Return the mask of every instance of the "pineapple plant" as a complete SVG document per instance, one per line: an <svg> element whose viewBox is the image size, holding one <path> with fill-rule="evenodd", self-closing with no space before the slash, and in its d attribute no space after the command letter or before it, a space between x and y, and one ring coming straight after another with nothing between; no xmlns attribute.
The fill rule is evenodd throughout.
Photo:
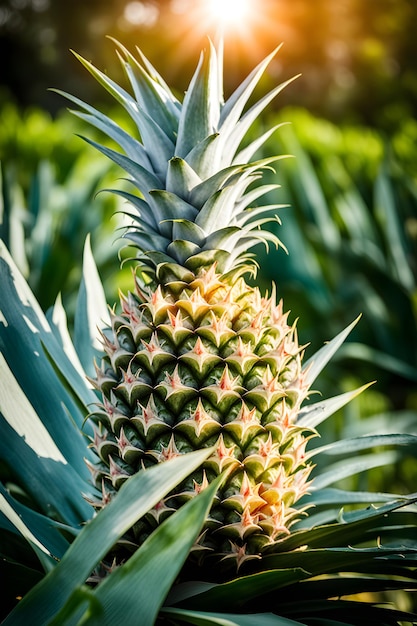
<svg viewBox="0 0 417 626"><path fill-rule="evenodd" d="M274 286L264 295L247 278L256 274L256 258L251 250L258 244L283 245L263 226L277 217L278 206L258 203L276 185L255 184L280 156L256 160L255 154L276 128L245 146L244 138L254 120L287 83L278 86L251 107L247 103L274 53L261 63L225 102L221 90L222 59L211 44L202 56L182 104L140 51L138 59L117 43L120 58L133 90L133 96L84 59L79 59L128 112L138 129L136 138L93 107L65 93L79 108L75 114L104 133L124 151L86 140L127 172L134 189L113 191L129 202L127 240L137 248L131 292L120 296L120 306L111 309L109 323L101 331L103 354L88 385L77 352L84 351L86 333L74 351L59 300L47 320L6 250L0 245L0 279L4 295L0 313L0 416L4 436L0 440L0 525L7 540L0 548L14 598L24 596L4 619L4 624L116 625L155 624L273 624L277 626L378 623L393 626L416 618L410 612L380 606L380 597L363 603L357 593L416 590L415 498L386 493L351 492L330 487L339 479L395 460L397 452L379 451L384 448L415 450L416 436L404 434L362 436L309 448L317 426L364 389L308 404L315 379L355 325L355 321L308 360ZM97 274L87 245L77 324L91 329L91 299L101 299ZM372 453L332 463L332 458L364 451ZM38 568L27 555L30 546L39 560ZM16 453L25 461L16 465Z"/></svg>
<svg viewBox="0 0 417 626"><path fill-rule="evenodd" d="M81 62L126 109L139 129L137 137L128 136L110 120L77 99L71 98L84 110L77 115L107 133L127 154L89 141L128 173L136 193L118 191L132 206L132 223L125 235L137 249L134 289L121 297L121 311L112 310L110 327L101 333L105 355L92 382L103 398L90 417L96 425L92 446L100 460L89 468L102 496L91 503L98 510L107 504L129 476L150 466L193 450L213 447L213 452L201 468L158 504L135 526L125 544L140 545L159 523L225 471L226 477L218 492L201 536L192 550L196 562L223 560L239 567L246 561L255 559L289 533L292 525L305 511L294 506L307 491L312 467L305 449L315 430L297 423L301 407L310 390L310 372L303 365L304 347L298 344L295 324L290 324L274 287L268 296L246 282L247 274L255 274L255 259L250 250L260 242L281 245L277 237L263 228L266 223L277 218L278 205L253 204L277 185L254 185L265 169L283 155L253 161L254 153L276 129L272 129L247 147L241 147L245 134L264 107L291 81L284 82L244 113L245 105L275 52L266 58L228 100L224 101L220 80L221 61L212 45L203 53L182 105L144 57L139 61L119 44L119 56L134 91L134 98L80 56Z"/></svg>

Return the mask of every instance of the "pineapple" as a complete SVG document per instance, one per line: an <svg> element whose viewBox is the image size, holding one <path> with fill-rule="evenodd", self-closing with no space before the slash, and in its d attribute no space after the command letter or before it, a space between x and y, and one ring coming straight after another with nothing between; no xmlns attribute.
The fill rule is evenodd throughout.
<svg viewBox="0 0 417 626"><path fill-rule="evenodd" d="M407 433L410 417L393 414L399 433L387 434L378 416L376 434L354 436L305 451L315 427L368 386L310 405L302 405L317 375L354 327L355 321L307 361L274 290L265 298L244 280L257 267L248 251L257 242L280 243L261 226L273 218L275 207L249 207L271 187L252 187L271 160L247 163L269 133L245 149L239 146L252 121L281 86L244 114L245 105L269 59L262 63L224 104L218 90L221 67L211 46L203 57L182 107L145 59L138 62L120 46L121 56L135 93L135 99L86 62L92 73L124 104L139 128L141 143L91 107L72 97L85 111L78 114L121 144L125 154L94 144L127 171L141 195L118 191L134 206L128 236L139 250L131 293L123 296L102 336L105 354L93 383L102 399L86 425L95 454L89 450L90 468L98 489L92 489L82 460L86 441L79 430L96 396L67 359L74 349L66 331L64 312L59 299L48 322L4 245L0 245L2 302L0 316L0 453L1 457L0 512L4 625L87 624L240 624L415 624L417 615L381 604L385 600L407 606L416 587L416 497L328 488L342 478L404 459L404 450L415 456L416 437ZM93 321L88 297L100 291L87 240L79 320ZM318 507L308 520L300 520L308 504ZM312 458L318 459L313 482L309 479ZM127 563L121 562L140 545ZM87 499L99 511L95 517Z"/></svg>
<svg viewBox="0 0 417 626"><path fill-rule="evenodd" d="M221 88L222 60L211 43L203 54L182 104L139 50L138 59L118 43L119 57L133 89L134 97L80 56L81 62L129 113L139 132L135 139L106 116L72 96L65 94L83 110L75 112L119 144L124 153L87 140L127 172L135 192L115 191L130 203L132 222L125 235L138 250L132 292L121 296L119 309L111 310L111 326L101 334L105 354L92 382L103 398L91 415L96 427L93 446L100 460L90 469L103 497L92 502L97 510L106 505L128 477L158 463L196 449L212 447L213 452L203 467L160 503L133 528L125 543L134 549L169 515L223 472L225 477L192 555L195 562L216 565L221 559L237 570L246 560L259 559L264 551L289 534L292 525L304 512L296 503L307 492L312 466L304 450L316 431L296 425L300 408L310 389L303 363L303 347L298 343L295 325L289 323L282 301L277 302L275 287L265 296L245 279L256 272L256 262L250 250L260 242L281 245L275 234L263 229L264 224L276 219L277 206L254 204L276 186L252 184L261 178L264 170L283 156L251 161L256 151L277 128L273 128L244 148L241 142L261 111L290 81L276 87L249 109L247 102L275 52L262 61L225 102Z"/></svg>

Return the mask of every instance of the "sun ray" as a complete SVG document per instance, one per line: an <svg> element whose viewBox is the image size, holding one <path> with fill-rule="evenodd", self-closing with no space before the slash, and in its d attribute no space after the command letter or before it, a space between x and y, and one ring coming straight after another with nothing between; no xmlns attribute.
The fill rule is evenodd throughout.
<svg viewBox="0 0 417 626"><path fill-rule="evenodd" d="M253 4L248 0L206 0L205 5L205 10L210 18L225 28L232 28L237 27L250 19L253 9Z"/></svg>
<svg viewBox="0 0 417 626"><path fill-rule="evenodd" d="M277 24L271 20L270 3L276 0L170 0L170 10L161 15L163 22L162 26L170 28L174 17L176 24L175 36L165 43L165 55L170 61L164 75L175 84L179 98L187 86L183 80L183 69L188 63L190 51L207 46L207 37L213 42L220 57L223 57L223 47L226 52L227 71L229 76L225 90L226 98L245 76L259 62L266 47L270 50L282 40L277 38ZM280 68L280 60L274 61L268 71L277 73L276 67ZM163 72L163 65L159 65L159 69Z"/></svg>
<svg viewBox="0 0 417 626"><path fill-rule="evenodd" d="M194 24L195 28L207 34L222 34L231 36L245 31L249 31L257 17L254 0L175 0L173 6L174 11L187 16L187 21Z"/></svg>

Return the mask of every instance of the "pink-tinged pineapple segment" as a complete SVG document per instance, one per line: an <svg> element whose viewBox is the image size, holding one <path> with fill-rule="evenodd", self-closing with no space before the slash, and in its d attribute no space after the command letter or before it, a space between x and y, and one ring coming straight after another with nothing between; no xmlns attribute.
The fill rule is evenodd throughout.
<svg viewBox="0 0 417 626"><path fill-rule="evenodd" d="M297 426L297 415L309 389L301 368L303 348L298 345L295 327L288 324L280 302L277 306L274 293L267 299L260 296L259 290L248 286L242 278L220 275L213 264L208 270L203 270L188 283L160 286L154 291L142 287L122 299L122 314L112 314L111 338L104 334L103 347L107 355L97 372L96 387L103 392L103 402L92 416L99 425L93 444L101 459L100 470L94 469L94 481L99 484L106 502L129 475L197 448L215 446L214 452L201 469L162 502L136 526L134 540L142 540L168 514L204 488L216 476L225 471L227 476L214 502L206 527L193 551L194 558L235 557L238 564L262 553L263 548L289 534L291 525L304 511L293 507L307 489L311 467L305 455L305 445L314 432L302 430Z"/></svg>

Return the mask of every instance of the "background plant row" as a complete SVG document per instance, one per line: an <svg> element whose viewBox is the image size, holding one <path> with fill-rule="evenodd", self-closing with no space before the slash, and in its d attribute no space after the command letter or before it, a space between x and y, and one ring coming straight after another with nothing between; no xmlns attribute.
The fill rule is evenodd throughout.
<svg viewBox="0 0 417 626"><path fill-rule="evenodd" d="M364 316L332 369L321 382L319 388L344 391L367 380L377 380L373 388L343 411L332 423L332 437L352 432L387 431L395 418L397 431L413 432L417 431L417 288L417 180L414 165L417 155L417 121L406 118L389 141L383 134L367 127L339 126L312 116L303 109L285 109L254 125L252 132L254 136L262 131L261 125L269 126L290 120L291 124L277 130L266 149L270 153L289 153L297 158L284 160L270 177L281 184L281 189L271 193L270 202L290 206L276 211L283 224L273 227L290 251L257 252L260 265L257 280L267 290L274 281L287 307L300 313L298 327L301 341L309 342L315 350L360 313ZM82 125L65 112L54 119L40 109L21 111L9 103L1 111L4 131L0 136L0 159L2 163L2 213L1 234L44 310L50 308L60 293L71 321L75 311L85 236L91 232L92 247L109 303L117 302L117 288L128 289L132 279L128 262L119 272L114 272L123 243L113 232L128 219L117 212L125 207L114 195L96 192L106 186L124 185L118 172L75 135L83 132ZM406 457L401 465L368 475L375 489L384 489L387 482L394 492L412 491L417 475L415 460ZM129 257L133 250L123 249L122 256Z"/></svg>

